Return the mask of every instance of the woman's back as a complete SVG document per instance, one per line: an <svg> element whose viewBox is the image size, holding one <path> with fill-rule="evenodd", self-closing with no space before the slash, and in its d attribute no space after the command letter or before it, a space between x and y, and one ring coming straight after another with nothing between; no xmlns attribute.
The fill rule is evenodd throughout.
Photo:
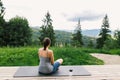
<svg viewBox="0 0 120 80"><path fill-rule="evenodd" d="M46 51L41 49L39 51L39 57L40 61L39 66L39 72L44 73L51 73L53 69L53 64L52 66L51 61L49 55L49 51L47 49Z"/></svg>
<svg viewBox="0 0 120 80"><path fill-rule="evenodd" d="M50 45L51 41L49 38L45 38L43 41L43 48L40 48L38 52L39 57L40 61L39 66L39 73L42 74L51 74L57 71L60 65L61 63L62 65L63 59L59 59L54 62L54 56L53 51L48 49Z"/></svg>

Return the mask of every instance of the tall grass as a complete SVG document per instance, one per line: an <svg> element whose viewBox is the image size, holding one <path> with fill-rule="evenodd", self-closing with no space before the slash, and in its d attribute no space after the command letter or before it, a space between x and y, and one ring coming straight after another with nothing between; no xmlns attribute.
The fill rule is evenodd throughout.
<svg viewBox="0 0 120 80"><path fill-rule="evenodd" d="M37 52L37 48L31 47L22 47L18 48L0 48L0 66L15 66L30 65L34 65L38 64Z"/></svg>
<svg viewBox="0 0 120 80"><path fill-rule="evenodd" d="M55 55L55 59L62 58L64 59L64 61L63 65L95 65L98 64L96 65L103 64L103 61L96 58L90 55L82 50L80 49L82 48L72 48L68 47L70 48L53 48L55 54L53 55Z"/></svg>
<svg viewBox="0 0 120 80"><path fill-rule="evenodd" d="M3 48L0 48L0 66L35 66L39 64L38 51L39 48L37 47L24 47L12 48L7 47ZM55 60L59 58L63 58L63 61L64 59L63 65L99 65L104 64L102 60L96 58L90 55L89 53L97 52L101 53L99 52L103 52L110 53L110 51L109 51L94 49L84 48L80 48L64 47L61 48L57 47L53 47L51 48L54 52L54 54ZM113 51L112 55L115 51L113 50L111 50L112 53ZM117 50L119 51L115 53L119 53L120 50Z"/></svg>
<svg viewBox="0 0 120 80"><path fill-rule="evenodd" d="M113 49L108 51L110 52L108 53L112 54L116 54L120 56L120 49Z"/></svg>

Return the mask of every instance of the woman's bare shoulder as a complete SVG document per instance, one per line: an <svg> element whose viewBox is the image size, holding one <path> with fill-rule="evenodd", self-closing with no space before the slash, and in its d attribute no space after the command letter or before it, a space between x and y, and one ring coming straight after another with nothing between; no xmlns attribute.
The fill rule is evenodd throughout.
<svg viewBox="0 0 120 80"><path fill-rule="evenodd" d="M43 48L39 48L38 50L41 51L39 50L43 50Z"/></svg>
<svg viewBox="0 0 120 80"><path fill-rule="evenodd" d="M51 49L48 50L49 54L53 54L53 50L49 50Z"/></svg>
<svg viewBox="0 0 120 80"><path fill-rule="evenodd" d="M53 50L48 50L48 51L50 58L53 54Z"/></svg>

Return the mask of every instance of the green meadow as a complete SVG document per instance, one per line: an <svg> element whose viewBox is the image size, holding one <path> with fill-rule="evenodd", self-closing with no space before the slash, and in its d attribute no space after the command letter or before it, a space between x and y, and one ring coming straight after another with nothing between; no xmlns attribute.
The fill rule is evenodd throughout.
<svg viewBox="0 0 120 80"><path fill-rule="evenodd" d="M106 50L108 51L104 50L94 49L86 48L82 48L66 47L61 47L63 48L57 47L51 47L51 48L54 52L54 54L55 60L59 58L63 58L64 60L63 64L61 65L103 65L104 63L103 61L94 57L89 54L92 53L103 53L112 54L116 54L120 55L120 49L116 50ZM39 61L38 52L39 47L15 47L17 48L3 47L5 48L0 48L0 66L35 66L39 65Z"/></svg>

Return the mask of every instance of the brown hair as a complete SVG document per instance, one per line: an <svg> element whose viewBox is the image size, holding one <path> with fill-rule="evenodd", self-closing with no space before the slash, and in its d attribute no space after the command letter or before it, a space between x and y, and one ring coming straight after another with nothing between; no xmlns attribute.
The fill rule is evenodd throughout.
<svg viewBox="0 0 120 80"><path fill-rule="evenodd" d="M44 38L43 42L44 50L46 50L46 48L49 44L50 46L51 40L47 37L45 38Z"/></svg>

